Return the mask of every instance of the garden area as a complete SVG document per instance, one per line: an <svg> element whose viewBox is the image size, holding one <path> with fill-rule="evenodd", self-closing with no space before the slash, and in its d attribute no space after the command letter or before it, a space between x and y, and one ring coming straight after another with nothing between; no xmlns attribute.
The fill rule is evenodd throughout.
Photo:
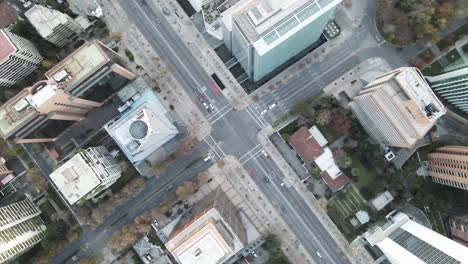
<svg viewBox="0 0 468 264"><path fill-rule="evenodd" d="M421 43L425 43L429 41L434 42L438 40L439 35L439 31L444 29L450 25L455 18L463 18L467 14L463 12L465 6L463 1L445 1L423 0L377 0L376 19L377 27L382 36L389 42L396 45L410 45L417 42Z"/></svg>
<svg viewBox="0 0 468 264"><path fill-rule="evenodd" d="M358 211L363 209L365 210L367 209L365 204L359 196L359 195L354 188L347 188L346 190L340 193L331 200L328 205L336 210L339 214L339 219L345 219L352 215Z"/></svg>

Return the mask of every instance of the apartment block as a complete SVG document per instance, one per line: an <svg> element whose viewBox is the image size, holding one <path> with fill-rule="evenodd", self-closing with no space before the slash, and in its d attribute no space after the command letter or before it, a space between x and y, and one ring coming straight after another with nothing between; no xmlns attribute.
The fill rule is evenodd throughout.
<svg viewBox="0 0 468 264"><path fill-rule="evenodd" d="M206 264L225 263L238 252L243 249L247 242L247 234L241 218L240 212L222 190L219 188L210 193L201 201L196 204L186 213L167 226L170 231L167 236L166 247L180 264Z"/></svg>
<svg viewBox="0 0 468 264"><path fill-rule="evenodd" d="M450 227L450 231L451 237L453 240L458 242L468 247L468 214L463 214L465 215L459 215L450 217L448 223Z"/></svg>
<svg viewBox="0 0 468 264"><path fill-rule="evenodd" d="M468 262L468 248L436 232L413 220L408 215L398 212L394 212L387 217L387 222L380 227L373 228L363 235L371 247L375 246L380 249L391 263L396 264L403 264L410 263L414 264L433 263L456 264Z"/></svg>
<svg viewBox="0 0 468 264"><path fill-rule="evenodd" d="M131 80L135 78L135 75L123 67L119 56L113 51L98 41L92 41L86 43L63 60L45 74L46 79L24 89L0 107L0 135L5 139L13 139L19 143L52 142L69 126L82 118L91 108L100 106L111 96L117 92Z"/></svg>
<svg viewBox="0 0 468 264"><path fill-rule="evenodd" d="M84 202L85 200L93 197L105 189L109 187L120 177L122 172L120 165L112 156L104 146L91 147L78 153L59 167L54 172L50 174L50 178L60 192L71 205L80 201Z"/></svg>
<svg viewBox="0 0 468 264"><path fill-rule="evenodd" d="M17 82L30 74L37 69L37 66L43 59L33 44L29 41L4 29L5 30L0 30L0 87L8 87L13 85Z"/></svg>
<svg viewBox="0 0 468 264"><path fill-rule="evenodd" d="M434 92L442 99L449 104L460 111L465 113L468 117L468 65L464 65L463 67L432 77L426 77L426 78Z"/></svg>
<svg viewBox="0 0 468 264"><path fill-rule="evenodd" d="M342 0L242 0L222 13L223 40L226 46L236 58L249 77L250 81L257 82L299 53L318 41L327 23L332 19L335 8Z"/></svg>
<svg viewBox="0 0 468 264"><path fill-rule="evenodd" d="M46 40L59 47L62 47L74 39L77 35L83 31L83 29L80 24L69 16L57 10L48 8L44 6L36 4L24 13L26 17L40 35Z"/></svg>
<svg viewBox="0 0 468 264"><path fill-rule="evenodd" d="M44 239L46 227L40 217L41 211L27 198L23 200L0 208L0 263L3 263L11 261L31 248L40 242Z"/></svg>
<svg viewBox="0 0 468 264"><path fill-rule="evenodd" d="M423 138L435 124L438 118L446 113L446 109L431 89L418 69L410 67L403 67L395 70L377 78L362 89L349 105L358 118L360 122L370 135L382 144L390 146L405 148L409 148L415 145L417 141Z"/></svg>
<svg viewBox="0 0 468 264"><path fill-rule="evenodd" d="M428 173L434 182L461 189L468 190L468 147L464 146L445 146L437 149L435 152L428 154L428 160L429 166Z"/></svg>

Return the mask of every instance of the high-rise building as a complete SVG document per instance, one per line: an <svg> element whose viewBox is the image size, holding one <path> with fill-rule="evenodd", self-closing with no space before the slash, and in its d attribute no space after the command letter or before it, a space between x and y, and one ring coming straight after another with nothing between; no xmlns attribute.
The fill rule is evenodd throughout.
<svg viewBox="0 0 468 264"><path fill-rule="evenodd" d="M120 65L121 61L117 54L98 41L92 41L86 43L46 73L47 81L41 81L30 87L26 88L0 107L0 135L5 139L13 138L19 143L44 142L54 141L70 124L81 119L86 112L93 107L100 107L105 100L118 91L128 82L136 76Z"/></svg>
<svg viewBox="0 0 468 264"><path fill-rule="evenodd" d="M240 212L222 190L219 187L202 200L196 204L178 219L174 226L169 226L171 231L167 236L166 247L180 264L207 264L224 263L245 247L247 243L247 234L241 218Z"/></svg>
<svg viewBox="0 0 468 264"><path fill-rule="evenodd" d="M342 0L242 0L222 13L223 38L226 46L237 59L251 80L255 82L260 80L293 57L313 44L319 39L327 23L332 19L335 8Z"/></svg>
<svg viewBox="0 0 468 264"><path fill-rule="evenodd" d="M468 214L463 214L465 215L459 215L450 217L448 222L450 227L450 230L451 238L456 241L466 246L468 246Z"/></svg>
<svg viewBox="0 0 468 264"><path fill-rule="evenodd" d="M0 30L0 86L7 87L14 85L18 81L30 74L37 69L37 66L43 59L37 50L31 42L6 30Z"/></svg>
<svg viewBox="0 0 468 264"><path fill-rule="evenodd" d="M365 129L378 141L383 144L396 147L409 148L415 145L418 140L423 138L435 124L438 118L445 114L446 110L443 105L435 95L427 83L418 69L410 67L403 67L395 70L379 77L364 87L353 100L350 104L350 106Z"/></svg>
<svg viewBox="0 0 468 264"><path fill-rule="evenodd" d="M121 115L110 121L105 127L107 131L132 163L137 163L142 161L154 152L162 147L178 134L178 130L168 118L167 111L151 89L142 78L137 78L130 83L120 91L129 90L133 91L140 90L140 92L134 94L123 106ZM124 95L128 96L128 92Z"/></svg>
<svg viewBox="0 0 468 264"><path fill-rule="evenodd" d="M370 245L378 247L385 255L390 262L394 264L403 264L410 263L415 264L424 263L431 264L440 263L449 264L468 263L468 249L462 245L410 219L408 215L399 212L395 212L387 217L387 222L380 227L375 228L365 233L364 237Z"/></svg>
<svg viewBox="0 0 468 264"><path fill-rule="evenodd" d="M434 182L465 190L468 190L468 147L464 146L445 146L437 149L435 152L428 154L428 164L429 162L428 173Z"/></svg>
<svg viewBox="0 0 468 264"><path fill-rule="evenodd" d="M457 109L463 112L468 115L468 65L464 65L463 67L432 77L426 77L431 87L436 94L445 101Z"/></svg>
<svg viewBox="0 0 468 264"><path fill-rule="evenodd" d="M74 204L81 200L83 202L99 193L113 184L121 175L121 169L120 165L112 156L103 145L98 147L91 147L78 153L50 174L50 178L57 188L65 198L69 204Z"/></svg>
<svg viewBox="0 0 468 264"><path fill-rule="evenodd" d="M0 263L4 263L10 261L24 253L42 240L45 236L46 227L39 215L41 212L27 197L26 199L0 208Z"/></svg>
<svg viewBox="0 0 468 264"><path fill-rule="evenodd" d="M83 29L78 22L77 22L69 16L57 10L48 8L44 6L37 4L32 7L27 11L25 12L25 16L34 27L39 34L46 40L54 44L59 47L61 47L73 40L77 35L83 31Z"/></svg>

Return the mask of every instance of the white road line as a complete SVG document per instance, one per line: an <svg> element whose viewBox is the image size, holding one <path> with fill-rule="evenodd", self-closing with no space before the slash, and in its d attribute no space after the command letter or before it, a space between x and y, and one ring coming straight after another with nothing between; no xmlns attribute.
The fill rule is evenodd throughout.
<svg viewBox="0 0 468 264"><path fill-rule="evenodd" d="M226 105L222 107L222 108L215 111L211 113L207 116L208 121L209 120L213 117L217 115L217 114L221 112L226 108L230 106L229 104Z"/></svg>
<svg viewBox="0 0 468 264"><path fill-rule="evenodd" d="M239 158L237 159L239 160L243 159L243 158L253 151L256 151L257 148L262 146L259 144L257 145L251 149L242 156Z"/></svg>
<svg viewBox="0 0 468 264"><path fill-rule="evenodd" d="M252 113L255 113L257 118L260 122L261 123L263 123L264 127L270 126L269 125L268 121L267 123L266 120L262 117L264 116L260 114L257 109L252 107L251 109Z"/></svg>
<svg viewBox="0 0 468 264"><path fill-rule="evenodd" d="M219 145L213 138L209 133L208 137L212 140L215 145L219 150L222 154L224 156L222 157L226 156L226 155L222 149Z"/></svg>
<svg viewBox="0 0 468 264"><path fill-rule="evenodd" d="M221 159L221 156L211 144L204 138L203 141L210 146L210 148L213 152L213 153L215 156L216 157L219 159Z"/></svg>
<svg viewBox="0 0 468 264"><path fill-rule="evenodd" d="M220 119L222 118L234 108L232 107L231 107L215 119L214 120L210 120L209 123L211 125L212 125Z"/></svg>
<svg viewBox="0 0 468 264"><path fill-rule="evenodd" d="M249 161L258 157L262 153L263 149L261 149L259 150L253 154L250 153L248 159L245 160L241 162L241 165L243 165Z"/></svg>
<svg viewBox="0 0 468 264"><path fill-rule="evenodd" d="M302 223L303 225L307 227L308 225L304 222L299 213L297 213L293 206L290 203L286 197L280 189L273 183L272 185L277 191L277 192L289 206L292 210L291 210ZM310 234L314 239L315 240L317 245L320 247L321 251L327 255L329 259L333 263L335 263L331 257L328 253L324 248L321 243L316 237L311 230L307 229ZM260 165L258 161L255 158L254 160L255 162L260 168L263 172L265 176L268 176L269 175L265 170L262 165Z"/></svg>

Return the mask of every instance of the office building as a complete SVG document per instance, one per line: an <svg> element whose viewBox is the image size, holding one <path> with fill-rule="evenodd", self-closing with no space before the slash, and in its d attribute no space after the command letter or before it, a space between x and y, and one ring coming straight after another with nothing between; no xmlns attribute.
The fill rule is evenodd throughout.
<svg viewBox="0 0 468 264"><path fill-rule="evenodd" d="M5 0L0 0L0 29L2 29L8 27L8 26L16 21L18 17L17 12L14 6L7 1Z"/></svg>
<svg viewBox="0 0 468 264"><path fill-rule="evenodd" d="M453 240L458 242L468 247L468 214L463 214L465 215L461 215L449 217L448 223L450 227L450 231L451 237Z"/></svg>
<svg viewBox="0 0 468 264"><path fill-rule="evenodd" d="M445 146L437 149L435 152L428 154L428 164L429 162L428 173L434 182L461 189L468 190L468 147L464 146Z"/></svg>
<svg viewBox="0 0 468 264"><path fill-rule="evenodd" d="M48 8L41 5L37 4L24 13L26 17L40 35L46 40L59 47L62 47L74 39L77 35L83 31L83 29L80 24L69 16L57 10Z"/></svg>
<svg viewBox="0 0 468 264"><path fill-rule="evenodd" d="M335 8L342 0L242 0L222 13L223 40L225 44L246 72L252 82L257 82L263 78L296 55L310 46L320 38L327 23L332 19Z"/></svg>
<svg viewBox="0 0 468 264"><path fill-rule="evenodd" d="M314 126L309 129L304 126L291 135L288 140L290 144L304 163L307 166L313 163L316 168L320 170L320 176L333 192L337 192L345 187L350 181L350 180L340 169L335 162L332 151L326 146L328 142L318 128Z"/></svg>
<svg viewBox="0 0 468 264"><path fill-rule="evenodd" d="M178 219L177 222L168 226L171 231L167 236L166 247L180 264L211 264L224 263L244 248L247 242L247 234L243 224L239 210L235 206L222 190L219 188L210 193L202 200L196 204Z"/></svg>
<svg viewBox="0 0 468 264"><path fill-rule="evenodd" d="M70 205L80 202L84 202L85 200L93 197L113 184L121 175L121 169L120 165L110 154L104 146L91 147L78 153L63 164L50 175L50 178Z"/></svg>
<svg viewBox="0 0 468 264"><path fill-rule="evenodd" d="M37 66L43 59L37 50L31 42L23 38L12 33L5 29L6 30L0 30L0 87L8 87L13 85L18 81L30 74L37 69Z"/></svg>
<svg viewBox="0 0 468 264"><path fill-rule="evenodd" d="M447 264L468 263L468 248L410 219L409 216L399 212L394 212L387 217L387 222L380 227L375 228L366 232L363 236L371 246L377 246L392 264L405 264L409 263L414 264L421 264L425 263L429 264L442 263Z"/></svg>
<svg viewBox="0 0 468 264"><path fill-rule="evenodd" d="M132 95L121 108L122 114L111 121L104 127L132 163L137 163L142 161L154 152L162 147L170 140L178 134L178 130L169 119L167 115L167 111L151 89L142 78L137 78L122 89L119 95L130 88L134 91L136 89L140 91ZM126 98L128 98L128 93L125 94Z"/></svg>
<svg viewBox="0 0 468 264"><path fill-rule="evenodd" d="M118 91L128 82L136 76L121 66L120 59L117 54L98 41L92 41L86 43L63 60L45 74L47 80L38 82L34 85L23 90L0 107L0 135L5 139L14 139L19 143L44 142L52 142L68 127L75 122L83 118L84 114L92 108L101 106L107 99Z"/></svg>
<svg viewBox="0 0 468 264"><path fill-rule="evenodd" d="M418 69L410 67L403 67L395 70L379 77L364 87L353 100L349 105L358 118L360 122L367 131L372 136L379 142L385 145L404 148L410 148L416 144L418 140L422 139L436 123L437 119L447 112L445 108L433 92Z"/></svg>
<svg viewBox="0 0 468 264"><path fill-rule="evenodd" d="M432 77L426 77L426 78L434 92L443 100L458 110L465 113L468 117L468 65L464 65L464 66L458 69L454 70Z"/></svg>
<svg viewBox="0 0 468 264"><path fill-rule="evenodd" d="M27 198L23 200L0 208L0 263L9 262L25 252L44 239L46 227L40 217L40 210Z"/></svg>

